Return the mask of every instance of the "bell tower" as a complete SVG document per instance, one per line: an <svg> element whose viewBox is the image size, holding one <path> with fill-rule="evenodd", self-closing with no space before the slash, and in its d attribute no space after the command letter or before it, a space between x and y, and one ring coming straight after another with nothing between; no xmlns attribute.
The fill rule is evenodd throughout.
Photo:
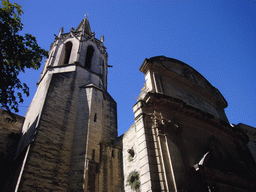
<svg viewBox="0 0 256 192"><path fill-rule="evenodd" d="M91 31L89 22L86 16L81 22L77 28L78 29L71 28L69 33L63 33L63 28L60 29L59 34L55 39L50 48L49 57L45 63L45 65L41 75L39 83L44 76L48 69L53 67L62 68L66 68L71 65L76 65L81 67L85 69L89 72L101 78L97 79L90 79L95 85L102 89L107 90L107 63L108 55L106 51L106 47L104 45L104 37L102 34L101 40L95 39L95 33Z"/></svg>
<svg viewBox="0 0 256 192"><path fill-rule="evenodd" d="M37 91L26 114L24 124L22 128L22 137L17 149L16 159L23 159L15 187L21 191L35 191L39 190L58 191L101 191L108 190L115 191L120 190L121 184L121 168L120 149L112 143L117 137L117 126L116 103L107 91L107 75L108 65L107 61L108 57L104 44L104 36L99 40L95 38L95 33L91 31L90 25L86 16L81 22L76 29L73 28L67 33L61 28L58 35L55 35L55 41L50 45L49 56L46 61L39 80Z"/></svg>

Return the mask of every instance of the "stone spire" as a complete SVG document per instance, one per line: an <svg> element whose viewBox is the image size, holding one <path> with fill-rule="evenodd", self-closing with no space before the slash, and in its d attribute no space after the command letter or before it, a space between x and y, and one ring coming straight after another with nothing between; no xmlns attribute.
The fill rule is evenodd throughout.
<svg viewBox="0 0 256 192"><path fill-rule="evenodd" d="M90 35L92 35L92 34L89 22L87 18L87 12L85 16L85 17L78 26L76 30L76 32L80 31L84 31L82 32Z"/></svg>

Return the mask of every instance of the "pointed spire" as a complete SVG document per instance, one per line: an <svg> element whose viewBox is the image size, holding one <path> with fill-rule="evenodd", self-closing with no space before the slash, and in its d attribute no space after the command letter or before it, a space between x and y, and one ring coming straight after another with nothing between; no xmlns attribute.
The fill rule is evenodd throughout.
<svg viewBox="0 0 256 192"><path fill-rule="evenodd" d="M101 42L104 43L104 35L102 35L101 38Z"/></svg>
<svg viewBox="0 0 256 192"><path fill-rule="evenodd" d="M83 31L83 33L86 33L90 35L92 34L91 31L90 25L88 20L87 17L88 13L86 13L85 17L81 22L77 28L76 31L78 32L79 31Z"/></svg>
<svg viewBox="0 0 256 192"><path fill-rule="evenodd" d="M86 12L85 17L87 20L87 15L89 15L88 12Z"/></svg>
<svg viewBox="0 0 256 192"><path fill-rule="evenodd" d="M63 28L62 26L61 29L60 29L58 37L60 37L62 34L64 29Z"/></svg>

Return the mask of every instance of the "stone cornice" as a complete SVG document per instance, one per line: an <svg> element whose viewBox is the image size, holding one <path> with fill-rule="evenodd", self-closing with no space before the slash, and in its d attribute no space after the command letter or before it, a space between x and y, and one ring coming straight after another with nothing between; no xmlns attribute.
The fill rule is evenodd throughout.
<svg viewBox="0 0 256 192"><path fill-rule="evenodd" d="M190 106L181 100L179 99L164 95L155 93L152 93L148 92L143 101L147 107L148 108L150 108L150 106L154 106L154 108L167 108L169 111L171 108L172 112L175 112L180 113L190 117L196 118L197 120L208 124L214 127L232 137L240 140L247 144L248 140L248 137L241 131L237 129L235 129L228 123L206 112L200 110L194 107Z"/></svg>

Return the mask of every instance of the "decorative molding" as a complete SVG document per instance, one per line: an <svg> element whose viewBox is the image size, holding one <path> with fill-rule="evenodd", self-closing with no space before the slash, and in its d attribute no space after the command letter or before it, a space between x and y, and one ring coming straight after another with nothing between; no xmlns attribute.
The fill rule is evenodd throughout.
<svg viewBox="0 0 256 192"><path fill-rule="evenodd" d="M151 118L153 121L153 126L155 127L165 135L167 135L167 133L166 129L170 130L170 128L173 133L177 133L177 132L179 129L179 125L178 125L171 120L171 119L164 117L162 113L158 113L155 111L151 114Z"/></svg>
<svg viewBox="0 0 256 192"><path fill-rule="evenodd" d="M244 143L248 143L248 139L245 135L231 127L232 126L228 123L208 113L191 106L179 99L169 96L161 94L148 92L145 97L143 103L144 101L147 106L142 107L145 108L150 109L151 107L154 109L159 109L168 108L169 112L171 108L173 113L180 113L190 117L192 117L200 121L208 124L216 129L217 129L236 139L242 140Z"/></svg>

